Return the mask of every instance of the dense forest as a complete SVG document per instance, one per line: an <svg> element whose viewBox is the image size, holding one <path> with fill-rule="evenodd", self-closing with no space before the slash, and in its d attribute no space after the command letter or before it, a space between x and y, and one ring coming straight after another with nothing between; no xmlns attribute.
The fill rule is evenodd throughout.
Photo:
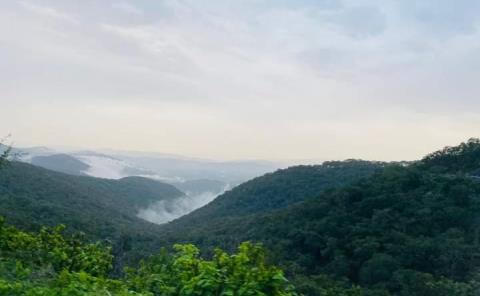
<svg viewBox="0 0 480 296"><path fill-rule="evenodd" d="M249 240L261 242L272 251L271 258L284 268L302 292L311 295L323 295L322 290L327 285L332 285L340 289L359 286L364 295L473 295L478 287L476 281L480 255L479 235L480 185L476 176L480 163L480 141L471 140L456 147L449 147L434 153L417 162L384 165L382 170L351 184L324 192L308 183L298 186L288 186L294 182L300 184L307 179L301 173L303 168L292 169L288 181L272 182L272 176L266 176L240 186L216 200L209 205L164 227L163 238L166 244L179 241L196 243L207 252L215 246L231 249L240 241ZM281 199L276 205L286 205L285 198L292 197L293 203L277 210L261 211L243 215L243 204L232 199L228 201L239 208L224 209L228 194L244 199L259 200ZM226 217L225 213L240 213L242 217ZM297 203L296 193L306 199ZM266 180L262 189L256 186ZM273 192L271 197L264 192Z"/></svg>
<svg viewBox="0 0 480 296"><path fill-rule="evenodd" d="M90 189L84 192L78 200L86 199L89 192L95 193L92 183L99 182L108 188L111 181L59 174L21 164L11 163L0 171L0 186L7 209L2 214L18 228L1 223L0 240L0 292L9 295L143 295L318 295L384 296L393 295L476 296L480 291L480 140L473 139L454 147L448 147L411 163L388 163L351 160L340 162L327 162L321 165L292 167L262 176L240 185L222 195L208 205L166 225L155 225L133 219L130 206L143 202L134 196L149 196L155 186L140 178L127 180L132 187L118 186L122 179L113 185L118 193L104 197L108 203L98 205L106 219L119 225L112 225L119 236L113 237L106 231L84 237L76 231L87 231L89 224L75 224L75 219L87 213L65 209L69 216L64 218L57 211L51 220L36 215L55 208L57 201L66 208L73 195L62 195L72 186L68 178L81 178L72 184ZM39 178L38 171L65 181L61 191L52 191L33 184L46 177ZM73 231L63 233L62 228L40 228L40 224L54 225L62 223L73 224ZM30 196L31 207L24 208L21 200ZM126 253L135 254L128 260L121 260ZM127 189L141 186L142 191L132 192ZM133 264L140 257L146 258L141 263ZM121 215L109 214L112 209ZM22 229L30 229L38 232L26 232Z"/></svg>
<svg viewBox="0 0 480 296"><path fill-rule="evenodd" d="M84 231L90 236L96 238L103 238L118 224L135 226L135 224L144 224L141 219L136 218L137 210L157 201L174 199L183 196L183 193L171 185L140 177L128 177L118 180L102 179L90 177L66 175L19 162L10 162L7 167L0 171L0 200L2 204L0 215L6 216L13 223L34 229L36 225L44 225L53 226L59 223L67 223L71 229Z"/></svg>
<svg viewBox="0 0 480 296"><path fill-rule="evenodd" d="M199 210L189 215L189 219L196 217L200 218L212 216L213 213L216 218L237 217L279 209L314 196L325 190L340 187L370 175L386 165L386 163L355 160L347 160L345 161L334 161L326 162L321 165L297 166L267 174L244 183L232 190L218 197L215 201Z"/></svg>
<svg viewBox="0 0 480 296"><path fill-rule="evenodd" d="M67 175L19 162L9 162L0 172L0 216L6 217L7 221L25 230L38 231L43 226L55 226L63 223L68 226L67 231L71 233L82 232L86 235L87 239L100 240L108 239L114 246L114 252L121 252L128 260L134 260L151 253L155 250L153 244L159 232L159 226L145 221L136 216L138 209L160 200L173 200L185 195L171 185L140 177L129 177L118 180L101 179L92 177ZM125 244L129 245L129 254L124 254Z"/></svg>

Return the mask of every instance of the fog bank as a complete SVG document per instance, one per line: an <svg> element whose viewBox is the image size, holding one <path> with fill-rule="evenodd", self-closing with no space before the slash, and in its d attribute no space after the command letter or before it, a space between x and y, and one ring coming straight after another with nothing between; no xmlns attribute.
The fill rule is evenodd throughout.
<svg viewBox="0 0 480 296"><path fill-rule="evenodd" d="M137 214L138 217L150 222L157 224L161 224L169 222L191 212L196 209L205 205L212 201L218 196L228 189L227 187L221 192L204 192L200 194L191 194L187 193L185 196L172 200L163 200L153 204L147 208L139 210Z"/></svg>

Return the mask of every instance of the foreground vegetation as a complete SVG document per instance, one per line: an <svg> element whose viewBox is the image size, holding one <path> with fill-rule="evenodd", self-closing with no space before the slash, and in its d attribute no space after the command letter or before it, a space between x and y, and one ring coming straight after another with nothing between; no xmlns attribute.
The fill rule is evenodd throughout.
<svg viewBox="0 0 480 296"><path fill-rule="evenodd" d="M293 296L297 294L278 268L266 264L264 250L260 246L249 243L241 244L236 254L230 255L220 250L216 250L215 255L211 260L205 260L199 257L199 251L194 245L175 245L173 255L163 249L159 254L141 262L138 268L126 268L125 276L114 279L109 276L112 266L112 256L109 247L98 243L88 243L79 235L66 237L62 233L64 227L44 228L38 233L23 232L11 226L5 225L4 220L0 218L0 295L28 295L32 296L49 295L69 296L82 295L160 295L165 296L172 295L253 295Z"/></svg>

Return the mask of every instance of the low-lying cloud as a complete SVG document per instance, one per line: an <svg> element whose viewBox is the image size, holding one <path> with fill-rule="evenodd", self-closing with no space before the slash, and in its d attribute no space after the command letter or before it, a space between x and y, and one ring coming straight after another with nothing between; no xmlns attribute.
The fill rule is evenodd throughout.
<svg viewBox="0 0 480 296"><path fill-rule="evenodd" d="M156 224L163 224L171 221L187 214L207 204L224 192L217 193L211 192L202 192L204 193L193 195L188 193L184 196L173 200L164 200L154 203L149 207L144 209L140 209L137 215L137 217Z"/></svg>

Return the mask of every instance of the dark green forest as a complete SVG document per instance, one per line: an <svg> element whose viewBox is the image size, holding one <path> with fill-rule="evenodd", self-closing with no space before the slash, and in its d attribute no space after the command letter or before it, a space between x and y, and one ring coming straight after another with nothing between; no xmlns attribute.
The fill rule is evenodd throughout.
<svg viewBox="0 0 480 296"><path fill-rule="evenodd" d="M220 196L213 202L199 210L190 214L189 219L197 216L200 220L213 214L218 218L231 217L237 217L275 210L312 197L325 190L340 187L355 181L361 178L369 176L386 165L386 163L357 160L348 160L344 161L334 161L326 162L322 165L298 166L276 171L246 182L238 186L234 189Z"/></svg>
<svg viewBox="0 0 480 296"><path fill-rule="evenodd" d="M2 224L0 235L0 291L16 291L6 295L89 295L131 295L135 293L143 295L294 295L298 294L327 296L340 295L364 296L413 295L439 296L448 295L473 296L480 294L480 140L473 139L454 147L448 147L414 162L389 163L354 160L288 168L252 180L238 186L222 195L208 205L166 225L153 225L134 217L132 210L159 195L148 195L157 190L157 185L140 178L112 181L65 175L16 163L9 163L0 171L0 189L1 213L15 227ZM41 224L52 225L67 224L67 233L59 228L41 229ZM102 198L93 203L88 197L103 191ZM65 294L70 288L81 292L74 294ZM86 237L79 236L78 231L87 233ZM120 260L129 252L129 260ZM38 231L33 234L22 229ZM146 258L140 264L137 258ZM102 227L105 222L111 229Z"/></svg>
<svg viewBox="0 0 480 296"><path fill-rule="evenodd" d="M75 176L59 173L19 162L11 162L0 171L0 201L2 205L0 214L8 218L12 223L33 229L42 225L51 226L61 223L65 223L74 231L83 231L93 238L105 238L119 223L123 228L134 227L145 227L145 222L135 217L137 210L157 201L173 199L185 195L171 185L139 177L128 177L118 180L101 179L90 177Z"/></svg>
<svg viewBox="0 0 480 296"><path fill-rule="evenodd" d="M159 232L159 226L145 221L136 217L137 209L145 207L156 201L163 200L171 200L185 195L171 185L139 177L129 177L118 180L112 180L68 175L48 170L19 162L10 162L0 169L0 215L6 218L8 222L25 230L38 231L43 226L55 226L61 224L67 225L67 232L72 233L83 232L89 240L108 240L114 245L114 253L122 252L121 260L134 260L152 253L154 249L154 242ZM129 245L127 255L125 248L125 244Z"/></svg>
<svg viewBox="0 0 480 296"><path fill-rule="evenodd" d="M474 295L480 256L479 236L480 232L480 185L476 176L480 163L480 142L474 139L455 147L449 147L429 155L420 161L409 164L401 163L383 164L381 170L352 184L322 192L307 182L298 187L288 185L310 180L301 174L306 168L294 168L288 173L299 172L290 176L286 182L279 177L279 187L269 175L240 186L214 201L210 205L167 225L163 234L166 244L178 241L195 243L207 252L217 245L230 250L240 241L250 240L263 243L271 252L272 260L283 267L302 292L311 295L322 295L322 289L327 285L346 287L360 286L364 295ZM290 197L293 204L273 211L249 211L254 214L243 215L242 203L227 198L228 194L242 199L259 200L281 199L276 205L287 205ZM225 208L226 200L237 206L240 217L235 217L236 208ZM260 189L256 185L264 179L269 181ZM300 202L297 196L303 196L305 200Z"/></svg>

